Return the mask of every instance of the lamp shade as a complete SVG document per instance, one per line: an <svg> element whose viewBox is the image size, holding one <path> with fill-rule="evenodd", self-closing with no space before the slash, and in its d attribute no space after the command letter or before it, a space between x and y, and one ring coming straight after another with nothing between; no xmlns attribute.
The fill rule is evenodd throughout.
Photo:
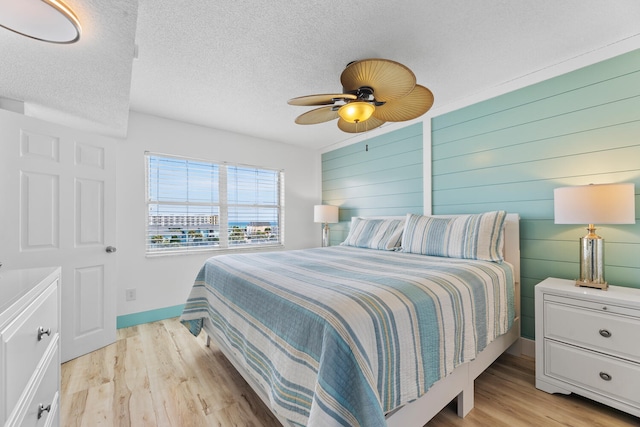
<svg viewBox="0 0 640 427"><path fill-rule="evenodd" d="M555 188L554 193L554 223L559 224L635 224L635 191L633 183L618 183L616 184L595 184L580 186Z"/></svg>
<svg viewBox="0 0 640 427"><path fill-rule="evenodd" d="M337 223L339 216L339 209L337 206L327 205L314 205L314 222L319 223Z"/></svg>

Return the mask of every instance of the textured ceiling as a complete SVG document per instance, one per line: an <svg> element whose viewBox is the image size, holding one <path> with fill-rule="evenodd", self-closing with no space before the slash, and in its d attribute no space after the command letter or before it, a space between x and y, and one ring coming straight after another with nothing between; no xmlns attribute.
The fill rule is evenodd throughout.
<svg viewBox="0 0 640 427"><path fill-rule="evenodd" d="M23 102L25 114L87 130L113 135L124 136L127 128L131 77L137 16L137 3L124 0L75 0L66 1L78 17L84 30L80 42L69 45L48 43L30 39L0 27L0 97Z"/></svg>
<svg viewBox="0 0 640 427"><path fill-rule="evenodd" d="M0 28L0 98L23 101L26 114L84 129L117 136L126 136L129 109L197 124L318 149L349 139L351 135L338 130L335 121L317 125L303 126L294 124L295 117L312 108L289 106L286 100L303 95L341 91L339 76L347 62L374 57L395 60L413 69L419 83L430 88L435 96L434 111L469 96L579 56L631 38L640 38L640 3L636 0L542 0L534 1L464 0L424 0L404 1L370 0L297 2L281 0L262 1L112 0L66 0L81 20L84 32L79 44L57 45L30 40ZM139 58L133 57L136 44Z"/></svg>

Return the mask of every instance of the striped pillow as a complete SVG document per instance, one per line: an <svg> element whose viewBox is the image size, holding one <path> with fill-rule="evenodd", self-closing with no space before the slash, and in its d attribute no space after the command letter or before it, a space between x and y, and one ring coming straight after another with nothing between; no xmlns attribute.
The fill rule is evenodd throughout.
<svg viewBox="0 0 640 427"><path fill-rule="evenodd" d="M393 250L398 248L400 244L405 221L400 219L368 219L357 217L353 217L348 235L346 239L341 245L384 250Z"/></svg>
<svg viewBox="0 0 640 427"><path fill-rule="evenodd" d="M402 237L402 251L427 255L457 258L474 259L498 262L503 261L503 227L506 216L506 211L496 211L479 214L463 215L448 217L437 217L408 214L404 233Z"/></svg>

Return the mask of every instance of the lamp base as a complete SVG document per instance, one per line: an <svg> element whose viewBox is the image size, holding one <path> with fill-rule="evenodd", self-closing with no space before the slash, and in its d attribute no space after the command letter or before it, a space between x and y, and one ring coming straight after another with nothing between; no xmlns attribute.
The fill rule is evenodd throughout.
<svg viewBox="0 0 640 427"><path fill-rule="evenodd" d="M608 285L604 278L604 240L599 236L595 234L595 226L591 223L588 228L589 234L580 239L580 273L579 278L576 282L576 286L595 288L607 290Z"/></svg>
<svg viewBox="0 0 640 427"><path fill-rule="evenodd" d="M584 287L595 288L603 290L607 290L608 288L608 283L606 282L598 283L585 280L576 280L575 286L580 287Z"/></svg>
<svg viewBox="0 0 640 427"><path fill-rule="evenodd" d="M322 247L329 247L330 245L330 230L327 223L326 222L323 228L322 239Z"/></svg>

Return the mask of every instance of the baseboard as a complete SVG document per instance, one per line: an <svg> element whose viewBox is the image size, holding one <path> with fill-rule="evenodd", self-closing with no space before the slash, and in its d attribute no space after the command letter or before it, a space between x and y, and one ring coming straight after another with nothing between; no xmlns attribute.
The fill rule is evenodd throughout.
<svg viewBox="0 0 640 427"><path fill-rule="evenodd" d="M521 354L528 357L535 358L535 340L520 337L521 347Z"/></svg>
<svg viewBox="0 0 640 427"><path fill-rule="evenodd" d="M185 305L181 304L176 306L168 307L142 312L134 313L117 317L117 329L138 325L180 316L183 310Z"/></svg>

